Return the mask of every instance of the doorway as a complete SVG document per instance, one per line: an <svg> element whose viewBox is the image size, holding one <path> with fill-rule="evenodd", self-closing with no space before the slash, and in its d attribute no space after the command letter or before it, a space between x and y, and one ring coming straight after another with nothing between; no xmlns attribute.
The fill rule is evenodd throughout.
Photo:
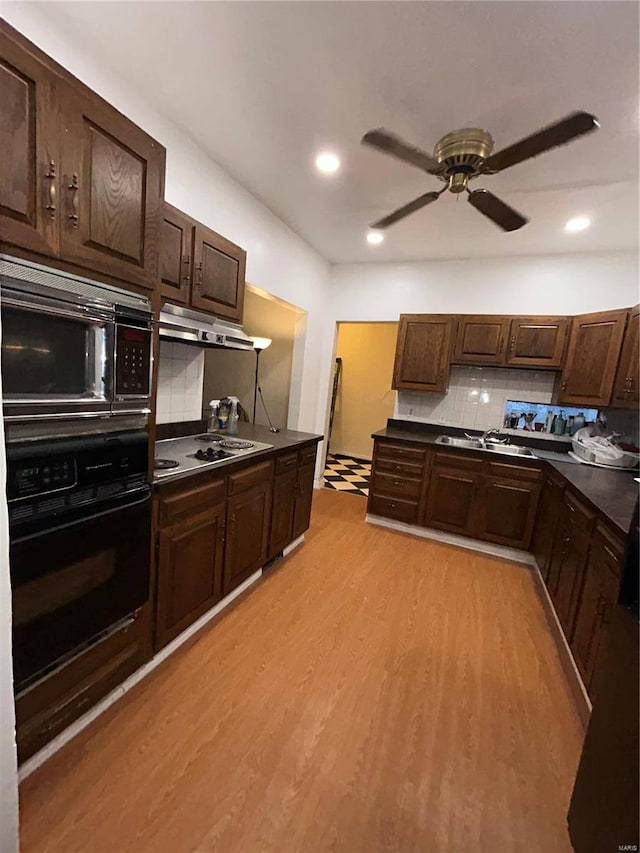
<svg viewBox="0 0 640 853"><path fill-rule="evenodd" d="M338 322L336 358L341 364L340 375L336 390L331 431L324 474L325 484L330 488L367 496L373 446L372 433L386 427L387 419L394 416L395 395L391 388L398 322Z"/></svg>

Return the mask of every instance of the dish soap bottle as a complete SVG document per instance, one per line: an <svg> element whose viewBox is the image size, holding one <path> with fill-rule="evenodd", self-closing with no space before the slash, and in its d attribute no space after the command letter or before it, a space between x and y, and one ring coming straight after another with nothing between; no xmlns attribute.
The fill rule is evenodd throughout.
<svg viewBox="0 0 640 853"><path fill-rule="evenodd" d="M239 399L234 396L229 396L230 407L227 425L227 431L229 435L238 435L238 419L239 421L238 409Z"/></svg>
<svg viewBox="0 0 640 853"><path fill-rule="evenodd" d="M219 412L220 400L210 400L209 405L210 410L207 429L207 433L214 433L218 430L219 424Z"/></svg>

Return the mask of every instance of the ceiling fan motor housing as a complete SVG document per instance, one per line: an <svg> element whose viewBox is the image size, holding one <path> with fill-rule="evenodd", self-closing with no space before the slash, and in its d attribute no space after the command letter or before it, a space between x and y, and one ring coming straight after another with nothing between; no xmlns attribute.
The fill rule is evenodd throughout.
<svg viewBox="0 0 640 853"><path fill-rule="evenodd" d="M441 179L449 183L449 190L455 193L465 191L469 179L477 175L480 167L486 158L492 153L494 146L494 140L488 132L478 128L465 128L448 133L438 141L434 148L434 158L445 167Z"/></svg>

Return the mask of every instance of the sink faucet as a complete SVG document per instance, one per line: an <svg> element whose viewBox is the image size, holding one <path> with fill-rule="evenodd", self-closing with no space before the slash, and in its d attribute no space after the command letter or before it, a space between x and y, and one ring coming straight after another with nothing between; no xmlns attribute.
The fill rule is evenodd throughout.
<svg viewBox="0 0 640 853"><path fill-rule="evenodd" d="M505 444L509 444L509 437L499 438L501 434L500 430L496 428L489 428L483 432L481 439L483 443L486 443L489 436L494 435L497 437L493 439L496 443Z"/></svg>

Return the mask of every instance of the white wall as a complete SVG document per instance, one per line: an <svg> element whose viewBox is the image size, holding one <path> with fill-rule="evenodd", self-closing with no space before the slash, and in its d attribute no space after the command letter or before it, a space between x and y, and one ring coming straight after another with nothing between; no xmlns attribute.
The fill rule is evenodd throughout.
<svg viewBox="0 0 640 853"><path fill-rule="evenodd" d="M631 252L540 257L487 259L393 264L368 264L336 265L332 271L332 305L335 319L339 321L371 320L397 320L399 313L477 313L536 314L574 314L630 306L638 303L638 255Z"/></svg>
<svg viewBox="0 0 640 853"><path fill-rule="evenodd" d="M247 250L247 281L307 311L308 319L304 344L294 350L293 384L291 389L292 409L297 419L288 426L306 431L317 432L324 430L326 397L329 384L334 330L328 306L329 265L297 235L230 177L199 148L186 133L157 112L148 100L138 97L126 80L126 68L119 77L114 69L102 67L80 45L68 41L53 10L47 10L47 4L5 3L1 12L8 22L164 145L167 149L166 200L221 233Z"/></svg>
<svg viewBox="0 0 640 853"><path fill-rule="evenodd" d="M6 462L2 411L0 407L0 853L13 853L18 850L18 807L17 762L15 736L15 722L11 641L11 591L10 587L8 523L6 493ZM2 396L2 383L0 374L0 400Z"/></svg>

